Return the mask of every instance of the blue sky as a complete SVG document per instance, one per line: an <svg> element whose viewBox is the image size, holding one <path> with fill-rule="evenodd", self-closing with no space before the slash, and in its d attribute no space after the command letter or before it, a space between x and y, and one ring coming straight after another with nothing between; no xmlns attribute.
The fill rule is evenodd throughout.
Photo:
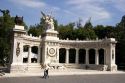
<svg viewBox="0 0 125 83"><path fill-rule="evenodd" d="M0 3L0 9L8 9L10 10L10 14L13 16L19 15L24 17L24 20L28 26L36 24L40 22L40 19L42 16L40 12L42 11L46 13L46 14L50 14L56 19L57 19L59 24L67 24L70 22L77 22L80 18L82 21L83 26L87 20L91 17L91 21L94 26L95 26L98 24L106 25L110 25L115 26L116 23L120 22L121 19L124 14L125 16L125 0L1 0Z"/></svg>

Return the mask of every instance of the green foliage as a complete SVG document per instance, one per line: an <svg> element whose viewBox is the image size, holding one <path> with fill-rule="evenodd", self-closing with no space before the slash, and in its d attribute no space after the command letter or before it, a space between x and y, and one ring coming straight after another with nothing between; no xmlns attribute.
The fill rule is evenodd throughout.
<svg viewBox="0 0 125 83"><path fill-rule="evenodd" d="M125 39L125 15L124 15L121 20L121 22L116 25L116 34L117 32L116 37L118 40Z"/></svg>
<svg viewBox="0 0 125 83"><path fill-rule="evenodd" d="M41 28L41 26L37 24L38 25L32 26L31 25L29 31L28 29L28 34L32 34L34 36L38 36L42 34L43 32L43 28Z"/></svg>
<svg viewBox="0 0 125 83"><path fill-rule="evenodd" d="M74 39L72 40L78 39L82 40L87 38L90 39L96 39L96 35L92 27L92 24L90 23L86 25L85 23L85 27L74 28L75 24L73 23L69 23L69 24L64 26L64 25L57 26L59 27L59 38L62 39L67 39L65 38ZM87 27L88 25L88 29Z"/></svg>
<svg viewBox="0 0 125 83"><path fill-rule="evenodd" d="M86 37L86 38L91 39L96 39L96 35L93 29L85 28L84 31L86 33L84 33Z"/></svg>
<svg viewBox="0 0 125 83"><path fill-rule="evenodd" d="M11 32L15 24L14 19L16 18L12 17L11 16L9 10L0 10L0 14L1 13L4 15L0 16L0 64L4 65L3 66L7 65L5 64L9 62L10 53L12 52L10 52L11 48L11 35L12 33ZM23 24L25 26L25 30L27 27L25 23L24 21Z"/></svg>
<svg viewBox="0 0 125 83"><path fill-rule="evenodd" d="M106 26L105 29L105 36L109 38L114 38L115 36L115 28L112 26Z"/></svg>
<svg viewBox="0 0 125 83"><path fill-rule="evenodd" d="M105 26L105 27L102 25L98 25L94 27L94 30L99 39L102 39L106 37L109 38L114 38L115 36L115 27L111 26Z"/></svg>
<svg viewBox="0 0 125 83"><path fill-rule="evenodd" d="M74 27L73 23L71 23L65 26L61 25L58 27L59 34L59 38L62 39L67 39L65 38L73 39L73 27Z"/></svg>
<svg viewBox="0 0 125 83"><path fill-rule="evenodd" d="M0 16L0 64L5 65L5 63L7 63L9 58L8 58L10 54L10 39L11 41L10 36L10 32L11 34L10 30L14 27L14 18L10 16L9 12L0 12L4 15L2 16ZM5 11L9 11L7 10L2 10Z"/></svg>
<svg viewBox="0 0 125 83"><path fill-rule="evenodd" d="M105 27L102 25L98 25L94 27L95 34L97 35L99 39L101 39L105 38Z"/></svg>
<svg viewBox="0 0 125 83"><path fill-rule="evenodd" d="M91 21L90 23L90 19L87 23L86 21L86 25L85 23L84 28L88 29L92 29L93 27Z"/></svg>
<svg viewBox="0 0 125 83"><path fill-rule="evenodd" d="M125 67L125 51L124 53L125 49L125 16L123 16L120 23L117 24L115 30L115 34L116 32L115 36L118 42L116 48L117 46L116 50L116 54L118 59L117 60L117 64L122 65L123 63Z"/></svg>

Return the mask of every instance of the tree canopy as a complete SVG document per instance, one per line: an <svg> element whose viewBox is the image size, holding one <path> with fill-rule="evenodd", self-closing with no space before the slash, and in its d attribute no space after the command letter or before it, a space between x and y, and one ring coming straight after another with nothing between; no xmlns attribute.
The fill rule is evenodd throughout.
<svg viewBox="0 0 125 83"><path fill-rule="evenodd" d="M15 24L14 20L15 18L10 15L10 11L8 10L0 10L0 14L1 12L2 16L0 16L0 64L5 65L5 62L6 64L9 60L10 54L11 44L11 39L12 41L11 36L12 29L13 29ZM23 25L25 26L25 30L27 27L25 23L24 22Z"/></svg>

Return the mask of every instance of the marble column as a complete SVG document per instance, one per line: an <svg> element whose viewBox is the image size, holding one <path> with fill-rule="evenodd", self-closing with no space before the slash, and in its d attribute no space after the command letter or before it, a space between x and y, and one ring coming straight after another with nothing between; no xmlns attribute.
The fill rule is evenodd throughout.
<svg viewBox="0 0 125 83"><path fill-rule="evenodd" d="M57 52L57 57L56 55L57 63L59 63L59 49L61 48L56 48Z"/></svg>
<svg viewBox="0 0 125 83"><path fill-rule="evenodd" d="M66 58L65 63L67 63L68 65L69 61L69 48L66 48Z"/></svg>
<svg viewBox="0 0 125 83"><path fill-rule="evenodd" d="M95 59L95 64L98 65L99 65L99 54L98 49L94 49L96 50L95 55L96 56Z"/></svg>
<svg viewBox="0 0 125 83"><path fill-rule="evenodd" d="M78 64L79 62L79 50L80 49L76 48L76 54L75 63Z"/></svg>
<svg viewBox="0 0 125 83"><path fill-rule="evenodd" d="M21 43L20 46L20 51L21 57L20 55L21 63L23 63L23 43Z"/></svg>
<svg viewBox="0 0 125 83"><path fill-rule="evenodd" d="M89 63L89 49L86 49L86 59L85 62L87 66Z"/></svg>
<svg viewBox="0 0 125 83"><path fill-rule="evenodd" d="M28 53L28 63L31 63L31 46L29 46Z"/></svg>
<svg viewBox="0 0 125 83"><path fill-rule="evenodd" d="M104 66L106 63L106 49L104 49Z"/></svg>
<svg viewBox="0 0 125 83"><path fill-rule="evenodd" d="M41 51L41 46L38 46L38 54L37 59L37 63L40 63L40 59Z"/></svg>

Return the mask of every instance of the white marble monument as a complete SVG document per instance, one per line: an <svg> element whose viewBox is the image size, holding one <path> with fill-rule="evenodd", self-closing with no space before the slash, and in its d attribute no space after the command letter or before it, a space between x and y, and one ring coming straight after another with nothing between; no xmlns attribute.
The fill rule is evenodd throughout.
<svg viewBox="0 0 125 83"><path fill-rule="evenodd" d="M58 32L54 30L54 24L52 16L43 14L42 12L43 18L45 21L45 26L46 30L44 32L44 36L35 37L31 35L27 35L24 26L16 25L15 26L13 30L13 38L11 52L12 52L10 64L10 72L40 72L41 70L41 68L49 67L51 69L59 69L64 68L62 69L71 68L92 69L99 70L104 70L104 71L108 70L113 71L117 71L117 66L115 63L115 44L118 42L113 38L107 38L100 40L99 39L93 40L77 40L79 39L73 40L63 40L59 39L58 34ZM60 49L63 49L65 52L63 63L59 61L63 58L59 57L61 56ZM71 59L71 50L72 48L75 52L74 58L75 59ZM80 50L84 51L85 53L81 54L85 57L80 57ZM33 52L33 49L37 49L37 52ZM83 63L82 62L81 64L79 59L81 59ZM93 50L93 54L89 53Z"/></svg>

